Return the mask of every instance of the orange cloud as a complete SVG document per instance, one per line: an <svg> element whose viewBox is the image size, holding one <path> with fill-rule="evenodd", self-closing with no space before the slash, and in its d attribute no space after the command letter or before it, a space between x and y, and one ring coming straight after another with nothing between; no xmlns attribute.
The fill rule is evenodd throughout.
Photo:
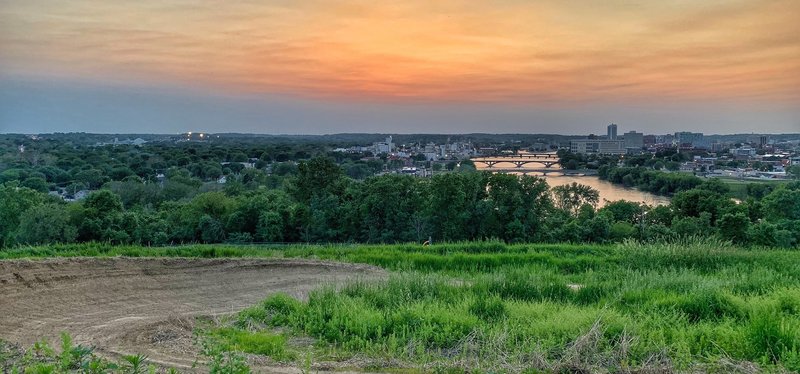
<svg viewBox="0 0 800 374"><path fill-rule="evenodd" d="M464 0L380 2L361 0L334 1L225 2L75 0L70 2L9 0L0 5L0 71L7 73L75 75L105 79L165 80L195 84L211 89L288 94L310 97L383 100L496 101L526 103L567 103L648 98L666 100L748 100L800 102L800 25L795 18L800 12L800 2L793 0L683 1L636 4L621 0L600 2L575 0L534 2L498 1L482 3Z"/></svg>

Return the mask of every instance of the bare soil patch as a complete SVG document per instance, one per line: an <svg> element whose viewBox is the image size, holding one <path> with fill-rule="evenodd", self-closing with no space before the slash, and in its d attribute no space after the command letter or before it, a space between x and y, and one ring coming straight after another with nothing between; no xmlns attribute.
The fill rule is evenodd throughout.
<svg viewBox="0 0 800 374"><path fill-rule="evenodd" d="M98 352L109 355L140 353L148 355L153 362L184 368L191 367L198 351L191 342L194 317L230 314L255 304L271 294L282 292L301 299L307 298L308 292L320 286L340 284L349 280L385 277L384 271L374 266L305 260L263 259L109 258L70 258L60 259L0 261L0 339L26 346L43 337L55 343L63 330L72 334L75 343L96 347Z"/></svg>

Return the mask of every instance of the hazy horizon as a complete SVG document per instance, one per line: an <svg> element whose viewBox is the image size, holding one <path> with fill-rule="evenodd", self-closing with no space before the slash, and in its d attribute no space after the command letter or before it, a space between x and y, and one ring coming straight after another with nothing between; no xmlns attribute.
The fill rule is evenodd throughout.
<svg viewBox="0 0 800 374"><path fill-rule="evenodd" d="M645 2L544 1L532 3L509 0L487 3L454 0L432 3L418 1L390 4L353 0L341 2L307 1L231 2L222 7L216 2L79 0L71 2L8 0L0 8L0 133L92 132L97 133L177 133L185 131L232 132L266 134L402 133L547 133L568 135L603 134L608 123L618 123L620 134L632 130L655 134L691 131L710 133L788 133L800 131L800 27L794 16L800 13L800 1L768 0Z"/></svg>

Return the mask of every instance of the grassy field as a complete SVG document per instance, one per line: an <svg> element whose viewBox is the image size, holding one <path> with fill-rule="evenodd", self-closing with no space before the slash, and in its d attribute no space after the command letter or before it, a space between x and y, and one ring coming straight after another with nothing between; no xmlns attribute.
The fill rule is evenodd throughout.
<svg viewBox="0 0 800 374"><path fill-rule="evenodd" d="M743 179L728 177L715 177L724 183L729 187L732 196L740 200L745 200L749 197L747 187L750 184L758 185L759 184L773 188L781 184L784 184L790 182L790 180L769 180L747 179Z"/></svg>
<svg viewBox="0 0 800 374"><path fill-rule="evenodd" d="M434 371L477 372L625 372L637 370L747 372L757 367L769 371L800 371L800 251L738 248L722 242L694 240L667 244L626 244L611 246L573 245L508 245L496 242L443 244L427 247L416 245L358 245L274 247L194 246L163 248L119 247L97 244L24 248L0 251L0 258L71 256L300 257L373 264L391 270L388 281L354 283L339 289L323 288L313 292L306 303L278 294L203 332L217 349L264 355L300 366L310 360L363 360L365 369L411 368ZM292 342L310 338L314 344L299 345Z"/></svg>

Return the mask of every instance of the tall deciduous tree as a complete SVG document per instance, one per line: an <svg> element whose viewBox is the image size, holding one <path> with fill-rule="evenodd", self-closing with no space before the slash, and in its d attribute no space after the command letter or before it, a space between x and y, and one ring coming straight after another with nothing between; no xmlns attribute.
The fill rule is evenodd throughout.
<svg viewBox="0 0 800 374"><path fill-rule="evenodd" d="M344 175L340 167L334 163L332 159L324 157L319 157L306 161L300 162L298 166L298 172L291 189L292 195L300 202L308 204L315 194L322 194L329 193L339 196L343 191L343 184L341 180Z"/></svg>
<svg viewBox="0 0 800 374"><path fill-rule="evenodd" d="M361 232L358 238L370 242L408 242L422 239L417 235L414 225L415 216L422 208L422 196L417 178L409 176L391 174L382 176L368 178L363 184L359 185L360 195L356 202L360 219Z"/></svg>
<svg viewBox="0 0 800 374"><path fill-rule="evenodd" d="M32 207L21 214L20 219L20 225L18 231L18 239L20 243L33 244L68 243L75 240L77 236L77 228L71 224L69 215L63 204L46 204L40 206Z"/></svg>
<svg viewBox="0 0 800 374"><path fill-rule="evenodd" d="M599 192L591 187L573 182L574 183L553 187L552 191L555 204L560 209L570 212L573 216L578 214L579 208L585 204L589 204L594 208L599 201Z"/></svg>
<svg viewBox="0 0 800 374"><path fill-rule="evenodd" d="M728 239L736 243L747 243L747 235L750 222L747 216L742 213L730 214L732 213L726 213L718 221L719 233L724 239Z"/></svg>
<svg viewBox="0 0 800 374"><path fill-rule="evenodd" d="M10 246L16 242L15 234L20 222L20 214L30 208L41 204L44 200L44 195L25 187L19 187L13 182L6 185L0 185L0 246Z"/></svg>
<svg viewBox="0 0 800 374"><path fill-rule="evenodd" d="M765 217L770 220L788 219L791 220L800 220L800 190L792 190L786 187L779 188L767 195L762 201L765 213Z"/></svg>

